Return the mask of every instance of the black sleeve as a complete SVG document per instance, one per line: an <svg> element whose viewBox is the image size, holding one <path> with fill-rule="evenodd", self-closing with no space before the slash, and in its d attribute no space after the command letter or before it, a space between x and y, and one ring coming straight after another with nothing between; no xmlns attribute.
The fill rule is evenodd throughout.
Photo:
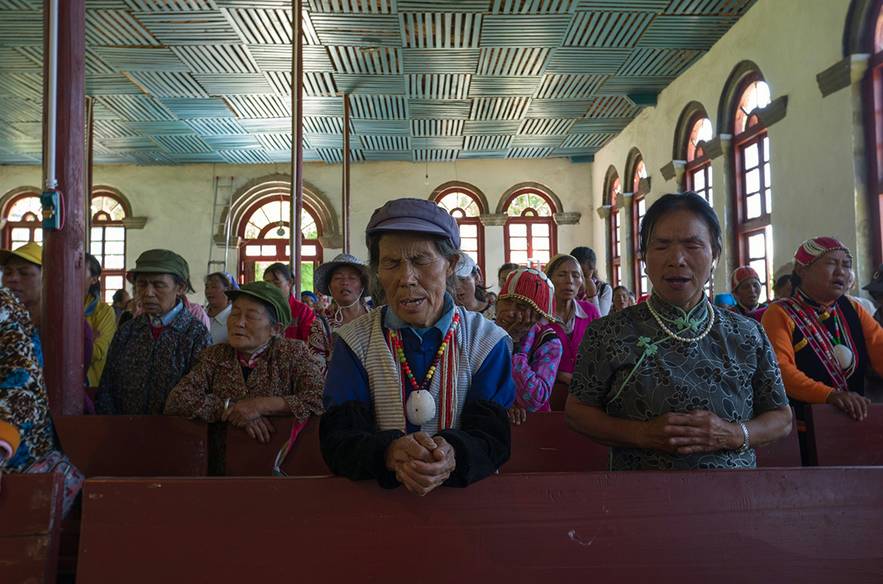
<svg viewBox="0 0 883 584"><path fill-rule="evenodd" d="M460 429L455 430L451 429L442 431L438 434L451 444L455 451L456 461L456 468L444 485L454 487L464 487L492 474L509 459L511 446L510 424L506 410L496 402L485 400L471 400L465 404L461 413Z"/></svg>
<svg viewBox="0 0 883 584"><path fill-rule="evenodd" d="M377 431L373 414L368 404L356 401L350 401L337 406L333 406L325 412L320 421L320 448L325 462L334 473L355 480L376 479L383 488L394 488L400 485L394 473L386 468L386 450L391 443L404 435L400 430Z"/></svg>

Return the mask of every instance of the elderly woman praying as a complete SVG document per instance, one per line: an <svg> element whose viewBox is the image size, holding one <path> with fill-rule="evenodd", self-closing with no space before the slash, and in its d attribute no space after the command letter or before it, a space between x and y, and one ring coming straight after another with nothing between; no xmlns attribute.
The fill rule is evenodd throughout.
<svg viewBox="0 0 883 584"><path fill-rule="evenodd" d="M287 300L278 288L266 282L254 282L224 292L233 303L227 322L228 341L208 347L200 354L197 364L171 391L165 409L166 415L180 415L212 423L226 422L244 430L253 439L266 444L275 430L269 418L273 416L293 416L296 424L322 412L322 391L323 379L318 359L311 355L302 341L283 338L283 330L290 324L291 315ZM223 448L222 440L215 441L216 449Z"/></svg>
<svg viewBox="0 0 883 584"><path fill-rule="evenodd" d="M585 334L566 407L569 426L612 448L611 470L730 468L748 468L756 466L754 449L787 435L791 427L791 415L774 352L759 323L710 304L704 291L721 251L721 230L717 217L706 201L694 193L664 195L649 208L641 224L640 246L653 292L648 301L622 310L591 324Z"/></svg>
<svg viewBox="0 0 883 584"><path fill-rule="evenodd" d="M507 411L514 399L511 359L511 340L506 332L479 314L456 306L448 289L459 258L460 234L454 218L430 201L406 198L391 201L375 211L366 230L370 269L380 286L383 306L339 328L325 387L325 411L320 428L321 451L329 467L336 473L355 479L375 479L388 489L402 484L409 490L422 496L441 485L464 486L491 474L510 457L510 433Z"/></svg>

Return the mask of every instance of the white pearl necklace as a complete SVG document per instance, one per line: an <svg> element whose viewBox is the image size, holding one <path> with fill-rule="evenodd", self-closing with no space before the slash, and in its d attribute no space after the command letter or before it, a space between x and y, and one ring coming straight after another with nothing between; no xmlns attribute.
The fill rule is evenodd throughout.
<svg viewBox="0 0 883 584"><path fill-rule="evenodd" d="M649 298L646 303L650 312L664 333L671 338L680 341L688 343L699 341L709 334L714 323L714 310L710 303L706 300L706 305L708 313L708 323L704 331L698 336L694 338L689 338L681 336L673 332L666 326L661 317L652 306L652 302Z"/></svg>

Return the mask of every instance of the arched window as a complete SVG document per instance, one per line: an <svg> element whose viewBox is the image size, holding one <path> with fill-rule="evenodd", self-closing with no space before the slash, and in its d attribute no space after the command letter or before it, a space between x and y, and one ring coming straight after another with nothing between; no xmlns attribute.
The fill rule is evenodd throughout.
<svg viewBox="0 0 883 584"><path fill-rule="evenodd" d="M711 120L701 113L690 120L689 131L684 158L687 162L685 172L686 189L695 192L704 198L709 204L713 204L713 175L711 161L705 152L706 144L713 136L713 130Z"/></svg>
<svg viewBox="0 0 883 584"><path fill-rule="evenodd" d="M437 204L453 216L459 225L461 240L461 249L472 257L484 275L484 228L481 222L480 217L484 210L481 199L476 192L464 186L451 186L438 191L433 198Z"/></svg>
<svg viewBox="0 0 883 584"><path fill-rule="evenodd" d="M32 241L42 244L43 237L41 222L42 211L39 195L34 192L22 192L9 200L2 211L2 215L7 221L2 234L3 247L7 249L14 249Z"/></svg>
<svg viewBox="0 0 883 584"><path fill-rule="evenodd" d="M868 190L871 200L869 205L875 229L874 246L875 266L883 262L883 193L883 3L880 4L875 19L869 19L868 25L873 27L868 50L872 54L865 83L866 87L866 101L864 109L867 140L868 182Z"/></svg>
<svg viewBox="0 0 883 584"><path fill-rule="evenodd" d="M649 292L649 281L645 273L645 264L640 255L640 226L646 211L646 194L641 191L641 181L648 177L645 163L641 154L637 149L632 149L626 166L629 178L632 195L632 234L633 280L635 287L634 293L638 299Z"/></svg>
<svg viewBox="0 0 883 584"><path fill-rule="evenodd" d="M237 234L241 238L240 251L240 280L244 282L261 281L264 271L270 264L277 262L288 263L290 259L289 231L290 229L291 197L286 191L260 198L245 212L240 222ZM301 290L312 290L314 269L323 261L321 244L318 239L322 233L322 227L317 218L318 214L305 203L301 216L302 232L301 261Z"/></svg>
<svg viewBox="0 0 883 584"><path fill-rule="evenodd" d="M557 253L557 235L553 215L557 211L553 199L539 190L531 188L525 188L516 191L510 195L504 206L503 212L508 216L505 226L505 261L525 266L541 268Z"/></svg>
<svg viewBox="0 0 883 584"><path fill-rule="evenodd" d="M621 193L621 181L615 169L611 166L608 170L605 182L605 194L606 204L609 205L610 211L608 222L608 252L609 274L612 286L619 286L622 282L621 259L621 217L618 206L619 197Z"/></svg>
<svg viewBox="0 0 883 584"><path fill-rule="evenodd" d="M111 303L114 292L125 286L126 257L126 228L123 222L127 217L126 208L122 200L114 192L95 189L92 194L91 203L91 219L90 250L102 266L101 283L105 302Z"/></svg>
<svg viewBox="0 0 883 584"><path fill-rule="evenodd" d="M771 213L772 209L772 189L770 155L770 140L757 112L771 102L770 89L759 73L755 71L747 75L740 84L731 110L734 139L734 167L736 172L735 237L740 265L750 265L759 273L762 282L761 303L769 298L769 279L772 272L773 248Z"/></svg>

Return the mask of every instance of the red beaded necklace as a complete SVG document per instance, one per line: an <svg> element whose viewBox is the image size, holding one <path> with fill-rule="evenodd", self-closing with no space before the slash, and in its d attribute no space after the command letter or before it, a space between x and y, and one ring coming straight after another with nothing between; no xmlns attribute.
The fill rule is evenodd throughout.
<svg viewBox="0 0 883 584"><path fill-rule="evenodd" d="M434 362L427 371L422 384L418 384L406 358L402 339L398 331L391 329L389 331L389 339L392 350L400 362L403 372L414 391L425 390L428 388L449 345L460 323L460 316L459 312L455 312L451 325L444 338L436 354Z"/></svg>

